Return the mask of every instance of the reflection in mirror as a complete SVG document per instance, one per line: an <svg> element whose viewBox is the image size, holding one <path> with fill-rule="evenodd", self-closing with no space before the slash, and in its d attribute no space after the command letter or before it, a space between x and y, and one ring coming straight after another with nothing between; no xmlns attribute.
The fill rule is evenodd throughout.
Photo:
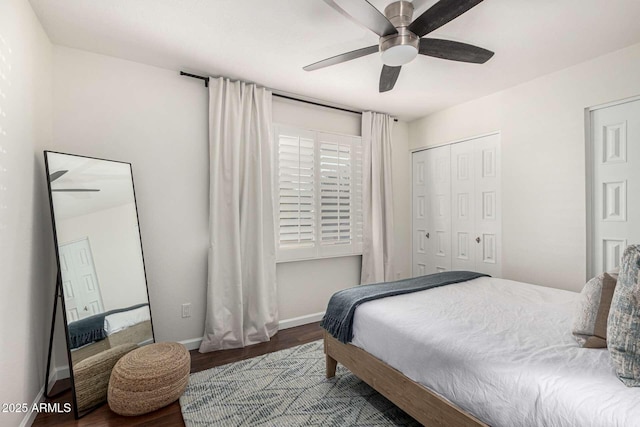
<svg viewBox="0 0 640 427"><path fill-rule="evenodd" d="M131 164L46 151L45 157L61 281L61 291L76 417L106 401L106 393L111 369L120 357L133 349L154 341L132 176Z"/></svg>

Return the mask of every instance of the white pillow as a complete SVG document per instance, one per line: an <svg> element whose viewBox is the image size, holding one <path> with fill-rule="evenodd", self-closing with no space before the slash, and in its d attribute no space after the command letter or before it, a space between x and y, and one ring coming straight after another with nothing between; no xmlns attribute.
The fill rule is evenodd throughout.
<svg viewBox="0 0 640 427"><path fill-rule="evenodd" d="M574 319L572 332L581 347L590 348L607 348L607 321L609 314L611 303L617 282L617 274L613 272L609 273L603 273L593 278L584 286Z"/></svg>

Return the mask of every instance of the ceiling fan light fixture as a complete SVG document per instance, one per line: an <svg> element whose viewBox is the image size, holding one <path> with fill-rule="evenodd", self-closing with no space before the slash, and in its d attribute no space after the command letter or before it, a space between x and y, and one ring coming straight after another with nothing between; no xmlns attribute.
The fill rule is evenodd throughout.
<svg viewBox="0 0 640 427"><path fill-rule="evenodd" d="M404 27L398 27L398 34L396 34L380 38L379 46L383 63L388 66L400 66L408 63L415 59L419 52L419 47L420 39L414 34Z"/></svg>
<svg viewBox="0 0 640 427"><path fill-rule="evenodd" d="M385 65L390 66L400 66L408 63L412 61L418 54L418 49L410 45L396 45L382 52L382 61Z"/></svg>

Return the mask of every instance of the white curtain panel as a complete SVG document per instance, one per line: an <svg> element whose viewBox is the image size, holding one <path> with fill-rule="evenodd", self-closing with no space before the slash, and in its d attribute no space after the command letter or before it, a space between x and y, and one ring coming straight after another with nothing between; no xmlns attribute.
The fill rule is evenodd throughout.
<svg viewBox="0 0 640 427"><path fill-rule="evenodd" d="M363 169L363 248L361 276L361 284L375 283L394 280L393 266L393 205L391 163L392 129L393 120L389 115L371 112L364 112L362 119Z"/></svg>
<svg viewBox="0 0 640 427"><path fill-rule="evenodd" d="M210 78L210 127L209 131L210 177L210 235L208 287L205 331L200 352L242 347L269 340L277 331L278 321L276 286L276 254L273 201L272 152L272 95L270 91L247 83L220 78Z"/></svg>

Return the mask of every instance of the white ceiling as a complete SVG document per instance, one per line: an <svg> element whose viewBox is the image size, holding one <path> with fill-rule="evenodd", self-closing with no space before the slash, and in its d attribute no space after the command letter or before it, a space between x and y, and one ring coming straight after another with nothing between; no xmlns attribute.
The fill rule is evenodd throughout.
<svg viewBox="0 0 640 427"><path fill-rule="evenodd" d="M429 35L473 44L495 51L496 55L485 65L459 63L422 56L404 66L394 90L383 94L377 93L381 62L377 54L313 72L304 72L301 67L325 58L378 43L377 36L340 15L321 0L170 0L29 0L53 43L113 56L166 68L252 81L271 88L356 108L387 112L405 120L411 120L450 106L495 92L627 46L640 42L640 0L488 0ZM436 0L415 0L415 17L434 4ZM389 0L368 0L382 11Z"/></svg>
<svg viewBox="0 0 640 427"><path fill-rule="evenodd" d="M59 153L49 152L47 155L48 169L51 174L63 170L68 171L51 183L51 190L76 189L97 189L97 192L91 191L74 192L56 191L52 193L56 220L66 219L97 212L128 204L133 204L135 200L134 195L130 165L126 163L84 157Z"/></svg>

